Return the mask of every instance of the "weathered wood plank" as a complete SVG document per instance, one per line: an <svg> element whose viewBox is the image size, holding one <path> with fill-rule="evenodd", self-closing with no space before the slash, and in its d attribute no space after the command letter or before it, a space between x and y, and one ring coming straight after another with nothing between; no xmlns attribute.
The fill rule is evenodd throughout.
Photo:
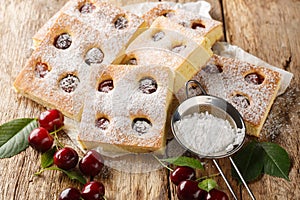
<svg viewBox="0 0 300 200"><path fill-rule="evenodd" d="M265 176L259 181L249 184L258 199L300 199L299 187L300 182L299 161L299 129L300 125L299 112L300 92L299 87L300 75L299 65L300 41L298 36L300 24L299 12L300 8L299 2L290 0L281 2L275 1L244 1L236 0L228 1L208 0L212 5L212 16L216 19L222 20L222 7L224 14L225 28L228 41L243 48L253 54L280 68L286 69L294 73L295 77L287 93L277 98L263 131L264 135L275 135L274 140L287 149L293 161L289 182L276 178ZM0 93L1 97L0 104L0 124L15 118L26 117L36 117L44 108L33 102L16 94L12 88L13 81L31 53L31 36L68 0L58 1L11 0L3 2L0 7L0 84ZM45 172L40 178L32 175L40 169L39 154L30 148L13 158L0 160L0 186L1 190L0 199L57 199L61 190L69 186L80 187L77 183L71 181L59 172L53 171ZM131 174L117 171L113 169L107 169L105 173L98 177L106 186L108 199L177 199L174 185L169 183L167 170L164 169L142 174ZM230 164L228 159L220 159L220 163L238 195L247 200L249 198L244 188L241 194L236 182L230 178ZM206 172L198 172L199 176L218 173L211 161L207 161ZM142 0L119 1L113 0L117 4L133 3L142 2ZM222 178L217 177L216 179L222 189L227 190ZM64 138L65 143L71 144L68 139Z"/></svg>

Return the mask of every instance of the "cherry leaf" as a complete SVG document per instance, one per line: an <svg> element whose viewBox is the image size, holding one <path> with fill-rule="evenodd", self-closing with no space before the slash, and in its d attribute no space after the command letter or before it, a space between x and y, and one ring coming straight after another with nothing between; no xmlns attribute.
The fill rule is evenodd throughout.
<svg viewBox="0 0 300 200"><path fill-rule="evenodd" d="M198 159L193 158L184 156L179 156L181 157L176 157L164 159L161 159L161 161L171 163L169 164L173 164L179 166L186 166L197 169L204 169L203 165L201 163Z"/></svg>
<svg viewBox="0 0 300 200"><path fill-rule="evenodd" d="M287 152L281 147L277 144L266 142L262 143L261 144L261 148L262 147L265 153L264 160L264 173L274 176L283 178L289 181L289 177L288 176L291 164L291 162Z"/></svg>
<svg viewBox="0 0 300 200"><path fill-rule="evenodd" d="M44 153L42 153L41 158L41 166L42 168L46 168L52 165L54 161L53 157L56 151L57 151L56 147L53 148L49 150Z"/></svg>
<svg viewBox="0 0 300 200"><path fill-rule="evenodd" d="M6 123L0 126L0 158L8 158L13 156L19 153L27 148L29 144L28 143L28 137L31 132L33 129L38 127L38 124L36 119L28 118L19 118L21 119L16 119Z"/></svg>
<svg viewBox="0 0 300 200"><path fill-rule="evenodd" d="M203 190L207 191L208 192L218 186L216 181L212 179L206 179L198 183L198 187L202 189Z"/></svg>
<svg viewBox="0 0 300 200"><path fill-rule="evenodd" d="M245 181L248 182L252 181L256 179L260 176L263 169L263 165L264 153L258 142L254 141L252 141L242 148L233 158L233 159L235 163L242 175ZM232 168L232 176L237 179L242 183L234 168Z"/></svg>
<svg viewBox="0 0 300 200"><path fill-rule="evenodd" d="M83 184L86 184L87 181L86 180L82 174L75 170L64 170L55 166L51 167L45 168L40 171L34 174L38 176L39 175L45 171L48 170L55 170L60 171L67 175L71 180L75 180Z"/></svg>

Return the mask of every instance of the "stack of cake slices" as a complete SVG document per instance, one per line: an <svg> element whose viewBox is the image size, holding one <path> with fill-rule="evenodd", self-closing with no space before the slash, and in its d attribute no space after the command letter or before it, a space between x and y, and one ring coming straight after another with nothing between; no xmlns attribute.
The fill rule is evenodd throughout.
<svg viewBox="0 0 300 200"><path fill-rule="evenodd" d="M167 4L159 4L140 17L113 5L99 0L71 0L42 27L33 38L35 50L18 76L15 81L14 86L18 92L46 107L59 109L66 116L80 122L80 128L78 136L79 141L85 149L90 149L100 146L108 150L119 148L135 152L145 152L160 151L165 145L166 132L169 130L168 119L174 106L174 96L181 101L185 98L182 95L185 82L191 79L199 80L210 94L224 98L233 104L241 113L246 121L248 134L258 136L264 122L279 88L281 77L278 73L262 66L255 66L248 63L213 55L211 48L214 43L222 38L223 34L221 23L212 19L208 19L180 9L175 10Z"/></svg>

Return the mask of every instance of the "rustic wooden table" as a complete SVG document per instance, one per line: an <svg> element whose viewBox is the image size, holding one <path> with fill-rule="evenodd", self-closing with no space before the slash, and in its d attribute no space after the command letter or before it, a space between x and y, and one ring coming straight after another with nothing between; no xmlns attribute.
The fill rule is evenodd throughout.
<svg viewBox="0 0 300 200"><path fill-rule="evenodd" d="M224 25L225 40L244 49L248 52L257 56L273 65L293 73L294 77L286 93L277 98L262 131L263 138L274 141L284 147L288 152L292 161L292 166L289 176L291 182L265 175L259 180L249 184L257 199L300 199L300 158L299 153L300 141L299 137L300 117L300 39L299 35L300 29L300 1L294 0L279 1L273 0L258 1L254 0L208 0L212 5L211 14L213 18L223 21ZM38 29L57 11L62 7L66 0L57 1L29 0L6 0L1 2L0 11L0 97L0 124L10 120L23 117L36 117L45 108L15 93L12 86L14 80L32 51L32 45L31 38ZM57 199L61 190L69 186L80 187L80 185L70 180L64 175L56 171L47 171L40 178L32 175L41 168L38 161L40 154L29 148L13 158L0 160L0 200L14 199L18 200L33 199ZM132 199L142 200L149 199L177 199L174 186L170 182L168 178L168 171L164 169L142 174L131 174L107 168L104 174L96 178L103 182L106 188L106 193L109 200ZM230 179L240 199L250 199L244 187L238 186L236 182ZM230 162L223 158L220 162L226 174L230 177ZM141 2L140 0L114 0L117 5ZM230 195L221 177L215 178L222 189ZM215 173L218 171L209 163L206 173ZM68 138L64 138L67 143Z"/></svg>

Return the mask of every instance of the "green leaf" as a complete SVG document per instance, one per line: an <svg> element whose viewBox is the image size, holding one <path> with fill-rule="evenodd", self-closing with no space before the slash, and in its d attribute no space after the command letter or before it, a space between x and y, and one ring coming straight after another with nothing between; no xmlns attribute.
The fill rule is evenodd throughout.
<svg viewBox="0 0 300 200"><path fill-rule="evenodd" d="M20 119L16 119L6 123L0 126L0 158L8 158L13 156L19 153L24 150L28 147L28 137L30 133L33 129L38 127L37 121L36 119L28 118L22 118Z"/></svg>
<svg viewBox="0 0 300 200"><path fill-rule="evenodd" d="M287 152L281 147L277 144L265 142L261 144L261 148L262 147L265 153L264 160L264 173L274 176L283 178L289 181L289 177L288 176L291 164L291 162Z"/></svg>
<svg viewBox="0 0 300 200"><path fill-rule="evenodd" d="M201 163L198 159L193 158L189 157L181 156L180 157L176 157L164 159L161 159L161 161L171 163L169 164L173 164L179 166L186 166L197 169L204 169L203 165Z"/></svg>
<svg viewBox="0 0 300 200"><path fill-rule="evenodd" d="M83 184L86 184L87 181L86 180L82 174L77 171L73 170L67 171L57 167L54 166L52 167L45 168L40 171L36 173L35 174L35 175L39 175L45 171L48 170L55 170L60 171L67 175L71 180L74 180L79 182Z"/></svg>
<svg viewBox="0 0 300 200"><path fill-rule="evenodd" d="M248 182L252 181L256 179L261 175L263 168L264 152L258 142L254 141L252 141L243 147L233 158L233 159L235 163L242 175L245 181ZM233 167L232 170L232 176L237 179L241 182L239 177Z"/></svg>
<svg viewBox="0 0 300 200"><path fill-rule="evenodd" d="M55 147L51 149L44 153L42 153L41 158L41 166L42 168L46 168L52 165L54 161L52 160L54 160L53 157L55 153L57 150L57 148Z"/></svg>
<svg viewBox="0 0 300 200"><path fill-rule="evenodd" d="M211 179L206 179L204 180L200 182L199 181L198 187L208 192L216 187L217 187L217 182L215 180Z"/></svg>

